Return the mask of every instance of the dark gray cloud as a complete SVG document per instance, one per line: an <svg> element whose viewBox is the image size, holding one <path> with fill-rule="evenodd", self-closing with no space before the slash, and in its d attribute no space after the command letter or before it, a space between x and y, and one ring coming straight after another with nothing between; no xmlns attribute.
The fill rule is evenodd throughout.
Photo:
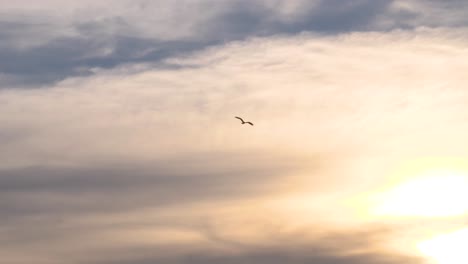
<svg viewBox="0 0 468 264"><path fill-rule="evenodd" d="M357 31L388 30L398 28L408 28L421 26L458 25L465 23L454 18L449 21L430 20L424 12L406 8L395 9L392 5L396 1L388 0L357 0L349 1L327 0L298 2L299 8L285 15L280 12L282 7L266 1L253 3L245 0L220 2L216 4L209 2L200 2L200 7L192 12L204 12L205 16L192 18L188 9L189 14L178 18L190 26L186 35L167 38L167 33L151 33L148 28L140 28L134 20L121 16L108 14L98 19L76 21L66 25L38 14L33 19L23 15L7 14L0 15L0 37L2 41L0 52L0 88L20 86L46 86L71 76L83 76L93 74L93 69L98 68L108 69L131 63L148 63L162 67L173 67L178 65L169 65L163 60L199 50L209 46L256 36L266 36L278 34L296 34L302 32L314 32L320 34L332 34ZM464 4L459 1L450 1L444 4L437 4L433 1L410 1L410 3L426 6L435 14L445 14L449 11L459 9ZM49 36L37 45L19 47L18 43L43 38ZM177 32L178 28L168 21L167 30ZM139 22L150 21L148 17L142 15ZM160 15L158 9L154 8L154 17ZM164 24L158 24L154 27L162 28ZM152 10L150 6L144 8Z"/></svg>
<svg viewBox="0 0 468 264"><path fill-rule="evenodd" d="M27 222L17 222L13 225L0 228L0 246L25 253L36 248L49 251L49 260L63 261L65 258L70 263L101 264L143 264L150 263L173 264L184 264L253 263L257 264L278 263L355 264L419 264L425 262L418 258L396 253L384 252L376 249L393 230L379 226L369 226L338 232L322 232L318 230L297 230L287 233L272 229L263 229L264 234L268 239L264 241L247 242L224 235L216 230L215 222L220 219L200 220L196 222L191 219L174 218L167 222L154 220L150 222L142 218L141 223L120 224L117 222L107 221L97 225L80 225L63 218L53 217L34 218ZM182 243L178 244L167 243L152 245L129 244L122 246L116 241L103 240L95 246L96 241L87 241L94 238L92 234L109 231L115 232L135 229L133 228L146 228L149 234L153 228L176 228L181 231L193 232L198 233L205 238L199 245ZM65 256L61 254L53 255L58 240L62 249L75 254ZM84 247L91 242L94 246L88 246L86 250L87 256L83 256L79 248ZM87 240L79 237L83 234L88 234ZM50 244L46 245L42 243L45 237ZM315 234L312 239L310 233Z"/></svg>
<svg viewBox="0 0 468 264"><path fill-rule="evenodd" d="M309 31L313 31L325 33L338 33L352 31L359 31L376 30L375 26L373 22L375 18L385 13L389 5L392 1L386 0L368 1L366 0L350 1L345 2L337 0L333 0L329 1L320 1L317 6L308 9L307 15L300 20L290 24L286 24L282 26L285 30L293 32Z"/></svg>
<svg viewBox="0 0 468 264"><path fill-rule="evenodd" d="M87 167L66 167L62 168L44 167L34 167L0 170L0 214L2 219L16 220L33 215L70 214L92 213L98 211L124 211L132 208L169 206L213 200L219 200L236 197L254 196L268 190L270 182L294 170L293 164L278 162L279 159L266 160L248 155L218 153L211 155L203 155L199 153L197 158L159 161L137 165L133 164L105 164Z"/></svg>
<svg viewBox="0 0 468 264"><path fill-rule="evenodd" d="M377 16L385 12L387 7L393 1L385 0L370 1L364 0L357 0L344 2L331 0L333 1L323 1L304 3L299 14L295 14L288 20L283 19L270 10L260 5L255 5L250 2L244 1L240 1L234 2L208 21L200 26L200 31L214 39L220 39L233 40L253 36L261 36L277 34L294 34L306 31L316 32L323 34L332 34L353 31L371 30L375 28L372 22Z"/></svg>
<svg viewBox="0 0 468 264"><path fill-rule="evenodd" d="M131 216L133 212L147 208L154 210L165 208L194 206L202 202L215 203L231 199L261 196L269 191L272 181L294 170L293 164L282 163L277 159L264 159L255 156L224 153L200 154L196 157L171 159L130 164L125 162L75 167L33 167L0 170L0 237L0 247L27 250L29 244L34 246L46 237L50 241L66 239L77 233L91 234L107 230L122 229L135 226L120 226L106 222L102 225L82 225L74 222L100 215L125 214ZM151 227L165 225L172 226L176 225L189 226L193 224L189 221L175 218L169 222L151 221Z"/></svg>
<svg viewBox="0 0 468 264"><path fill-rule="evenodd" d="M137 258L126 260L118 260L89 263L104 264L151 264L155 263L168 264L235 264L243 263L264 264L281 264L285 263L296 264L312 263L317 264L401 264L419 264L424 262L416 259L390 255L388 256L376 254L344 256L336 256L332 254L328 255L325 253L315 255L306 251L298 253L296 252L284 252L284 250L272 249L269 251L253 252L241 255L229 256L230 255L220 256L213 256L209 254L192 254L172 259L161 259L157 257Z"/></svg>
<svg viewBox="0 0 468 264"><path fill-rule="evenodd" d="M41 86L55 82L71 76L84 76L92 74L93 68L103 68L107 69L128 63L160 62L170 56L179 55L198 49L211 43L207 42L189 41L166 41L122 34L110 34L105 31L108 23L122 24L120 20L113 21L98 22L75 25L74 29L79 33L75 36L57 36L39 45L24 49L18 49L14 40L16 35L10 34L4 34L3 39L13 38L10 45L5 45L0 51L0 72L4 77L2 83L4 87L15 84ZM27 27L27 31L43 30L33 24L29 25L9 22L4 24L0 23L0 28L9 28L9 31L20 32ZM163 63L161 67L172 67Z"/></svg>
<svg viewBox="0 0 468 264"><path fill-rule="evenodd" d="M139 247L113 252L97 253L97 256L106 255L99 260L87 262L89 264L128 264L132 263L139 264L159 263L164 264L236 264L240 263L271 264L289 263L294 264L306 263L323 264L417 264L425 263L421 259L400 254L393 254L372 250L378 237L385 236L386 230L370 229L364 231L360 230L338 233L329 233L325 235L318 235L314 240L302 241L303 235L299 232L288 235L272 235L269 242L262 245L250 245L234 252L215 250L195 250L182 247L182 251L160 251L147 247Z"/></svg>

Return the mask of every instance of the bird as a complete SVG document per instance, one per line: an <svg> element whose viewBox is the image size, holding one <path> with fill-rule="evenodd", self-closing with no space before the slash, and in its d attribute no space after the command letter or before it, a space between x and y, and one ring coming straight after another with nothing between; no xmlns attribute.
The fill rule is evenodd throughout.
<svg viewBox="0 0 468 264"><path fill-rule="evenodd" d="M255 125L253 123L249 121L250 122L246 122L241 118L236 116L235 118L239 119L240 121L241 119L242 124L250 124L251 126Z"/></svg>

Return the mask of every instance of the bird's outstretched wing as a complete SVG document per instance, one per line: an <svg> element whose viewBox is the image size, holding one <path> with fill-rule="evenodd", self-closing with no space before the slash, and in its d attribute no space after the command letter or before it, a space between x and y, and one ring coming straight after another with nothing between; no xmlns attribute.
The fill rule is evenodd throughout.
<svg viewBox="0 0 468 264"><path fill-rule="evenodd" d="M245 121L241 118L236 116L235 118L236 118L242 121L243 122Z"/></svg>
<svg viewBox="0 0 468 264"><path fill-rule="evenodd" d="M255 125L251 122L244 122L251 125L252 126L253 126Z"/></svg>

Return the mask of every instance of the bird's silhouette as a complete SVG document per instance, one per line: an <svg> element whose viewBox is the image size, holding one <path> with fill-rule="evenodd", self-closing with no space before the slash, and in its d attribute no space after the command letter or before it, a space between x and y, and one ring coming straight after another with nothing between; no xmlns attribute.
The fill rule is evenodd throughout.
<svg viewBox="0 0 468 264"><path fill-rule="evenodd" d="M242 123L243 124L251 124L249 125L253 126L253 123L249 121L250 122L246 122L241 118L236 116L235 118L239 119Z"/></svg>

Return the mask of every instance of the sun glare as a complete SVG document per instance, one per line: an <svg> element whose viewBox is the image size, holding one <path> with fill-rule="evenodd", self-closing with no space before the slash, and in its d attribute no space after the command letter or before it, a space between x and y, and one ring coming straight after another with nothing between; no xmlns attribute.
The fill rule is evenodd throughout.
<svg viewBox="0 0 468 264"><path fill-rule="evenodd" d="M460 173L440 171L426 174L406 181L390 189L389 191L379 194L378 204L373 211L374 215L393 216L411 216L434 217L448 217L462 215L468 212L468 182L468 175Z"/></svg>
<svg viewBox="0 0 468 264"><path fill-rule="evenodd" d="M434 260L436 264L464 264L468 263L468 253L467 249L468 241L468 228L450 233L438 236L426 241L424 241L418 244L418 248L422 254Z"/></svg>

